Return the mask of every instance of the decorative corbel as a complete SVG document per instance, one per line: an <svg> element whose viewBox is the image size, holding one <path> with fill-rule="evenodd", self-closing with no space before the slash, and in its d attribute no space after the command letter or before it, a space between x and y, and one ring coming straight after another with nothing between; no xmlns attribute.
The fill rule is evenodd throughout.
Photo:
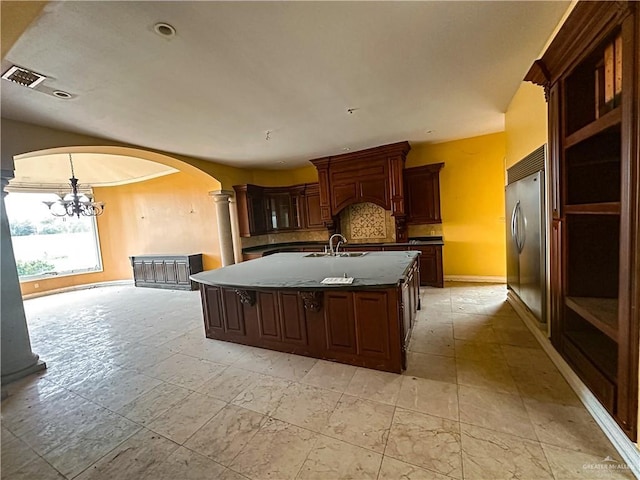
<svg viewBox="0 0 640 480"><path fill-rule="evenodd" d="M305 309L314 312L319 312L322 308L322 300L323 296L322 292L318 291L303 291L299 293L303 301Z"/></svg>
<svg viewBox="0 0 640 480"><path fill-rule="evenodd" d="M240 302L247 305L252 306L256 303L256 292L247 290L235 289L235 293L240 297Z"/></svg>

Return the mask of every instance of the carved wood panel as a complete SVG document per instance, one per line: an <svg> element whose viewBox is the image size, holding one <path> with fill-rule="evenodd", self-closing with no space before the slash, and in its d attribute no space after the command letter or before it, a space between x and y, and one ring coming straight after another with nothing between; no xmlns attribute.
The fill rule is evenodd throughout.
<svg viewBox="0 0 640 480"><path fill-rule="evenodd" d="M224 289L223 288L222 299L223 323L224 331L241 335L245 335L245 329L243 308L238 295L234 290Z"/></svg>
<svg viewBox="0 0 640 480"><path fill-rule="evenodd" d="M205 330L208 332L213 329L224 330L222 317L221 302L221 291L219 288L202 285L201 288L201 297L203 305L205 324Z"/></svg>
<svg viewBox="0 0 640 480"><path fill-rule="evenodd" d="M306 345L308 342L306 324L306 317L301 298L297 292L278 292L278 299L282 336L283 342Z"/></svg>
<svg viewBox="0 0 640 480"><path fill-rule="evenodd" d="M389 332L389 326L385 315L379 313L388 311L388 299L387 292L382 292L372 292L354 293L354 297L357 339L357 353L369 357L375 357L387 359L390 357Z"/></svg>
<svg viewBox="0 0 640 480"><path fill-rule="evenodd" d="M355 325L352 298L351 294L347 292L327 292L324 297L324 317L326 333L327 350L345 353L356 353Z"/></svg>
<svg viewBox="0 0 640 480"><path fill-rule="evenodd" d="M260 337L269 340L281 340L282 336L280 331L280 327L278 319L278 310L276 294L271 292L257 292L257 312L259 332Z"/></svg>

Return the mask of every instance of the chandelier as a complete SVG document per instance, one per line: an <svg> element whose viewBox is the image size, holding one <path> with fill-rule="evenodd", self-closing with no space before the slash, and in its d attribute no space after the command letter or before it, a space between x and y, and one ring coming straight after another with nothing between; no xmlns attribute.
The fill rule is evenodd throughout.
<svg viewBox="0 0 640 480"><path fill-rule="evenodd" d="M76 216L79 218L82 216L98 216L103 213L105 205L103 202L94 202L92 193L78 193L78 179L75 177L73 163L71 154L69 154L69 158L72 176L69 180L72 191L64 196L55 201L47 201L43 202L49 209L52 214L57 217Z"/></svg>

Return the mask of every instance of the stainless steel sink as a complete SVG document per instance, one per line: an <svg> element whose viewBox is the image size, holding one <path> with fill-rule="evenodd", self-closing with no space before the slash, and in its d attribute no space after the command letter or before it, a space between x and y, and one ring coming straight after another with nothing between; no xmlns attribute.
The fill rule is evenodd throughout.
<svg viewBox="0 0 640 480"><path fill-rule="evenodd" d="M343 252L332 255L330 253L314 252L316 253L311 253L305 256L306 257L314 258L327 257L333 257L331 256L346 258L360 257L365 255L369 252Z"/></svg>

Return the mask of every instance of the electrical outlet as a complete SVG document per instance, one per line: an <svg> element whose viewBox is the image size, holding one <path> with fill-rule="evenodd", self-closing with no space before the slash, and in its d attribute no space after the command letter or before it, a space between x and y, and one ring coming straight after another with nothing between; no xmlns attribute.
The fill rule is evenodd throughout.
<svg viewBox="0 0 640 480"><path fill-rule="evenodd" d="M34 286L35 289L38 289L39 287L39 283L35 283Z"/></svg>

